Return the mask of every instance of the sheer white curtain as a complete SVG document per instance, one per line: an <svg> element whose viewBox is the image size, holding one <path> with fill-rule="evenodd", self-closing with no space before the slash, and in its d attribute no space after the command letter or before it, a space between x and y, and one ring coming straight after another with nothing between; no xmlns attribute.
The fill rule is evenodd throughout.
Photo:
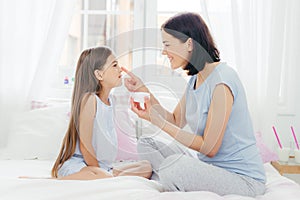
<svg viewBox="0 0 300 200"><path fill-rule="evenodd" d="M5 146L9 132L9 127L12 125L11 120L15 115L29 108L29 103L30 99L43 98L47 92L50 85L51 76L55 70L63 47L64 41L68 33L69 27L74 10L76 1L70 0L2 0L0 2L0 104L0 138L0 147Z"/></svg>
<svg viewBox="0 0 300 200"><path fill-rule="evenodd" d="M236 68L245 87L255 129L262 131L267 142L274 143L274 136L271 128L273 124L283 124L282 120L286 120L285 124L299 120L299 116L296 115L295 99L300 96L296 86L300 81L296 79L297 69L297 61L300 55L300 25L299 21L300 13L300 1L296 0L227 0L225 4L223 0L202 0L206 9L205 16L214 35L221 54L221 58ZM224 6L220 8L217 6L221 1ZM289 136L284 138L288 141Z"/></svg>

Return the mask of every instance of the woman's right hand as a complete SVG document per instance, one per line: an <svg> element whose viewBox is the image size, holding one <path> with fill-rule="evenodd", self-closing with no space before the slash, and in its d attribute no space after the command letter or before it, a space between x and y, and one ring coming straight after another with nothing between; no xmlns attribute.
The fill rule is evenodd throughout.
<svg viewBox="0 0 300 200"><path fill-rule="evenodd" d="M145 86L141 79L125 68L123 67L121 67L122 71L124 71L128 76L129 74L129 78L125 78L124 81L124 83L127 89L131 92L149 92L148 88Z"/></svg>

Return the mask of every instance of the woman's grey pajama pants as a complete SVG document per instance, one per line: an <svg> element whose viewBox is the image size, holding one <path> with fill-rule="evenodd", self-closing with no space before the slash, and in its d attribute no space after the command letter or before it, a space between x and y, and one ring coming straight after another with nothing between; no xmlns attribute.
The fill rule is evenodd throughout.
<svg viewBox="0 0 300 200"><path fill-rule="evenodd" d="M248 196L262 195L265 191L265 184L262 183L249 177L230 172L226 170L201 161L197 157L193 155L189 149L176 142L167 145L163 142L149 138L140 138L137 146L140 159L147 160L152 164L153 172L151 179L160 181L167 191L210 191L220 195L233 194Z"/></svg>

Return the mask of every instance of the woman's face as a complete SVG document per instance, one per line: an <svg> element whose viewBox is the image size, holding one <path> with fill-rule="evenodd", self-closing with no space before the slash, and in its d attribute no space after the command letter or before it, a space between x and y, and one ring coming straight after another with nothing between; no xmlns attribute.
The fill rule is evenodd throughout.
<svg viewBox="0 0 300 200"><path fill-rule="evenodd" d="M169 34L163 30L162 31L162 37L163 49L162 54L167 56L169 59L171 66L172 69L176 69L180 67L184 69L191 57L192 48L191 39L189 39L185 42L184 43L170 34Z"/></svg>
<svg viewBox="0 0 300 200"><path fill-rule="evenodd" d="M107 60L103 68L100 72L101 76L100 83L101 81L102 86L106 87L111 88L117 87L122 85L122 77L121 73L122 71L120 67L119 66L118 62L113 54L111 54L107 59Z"/></svg>

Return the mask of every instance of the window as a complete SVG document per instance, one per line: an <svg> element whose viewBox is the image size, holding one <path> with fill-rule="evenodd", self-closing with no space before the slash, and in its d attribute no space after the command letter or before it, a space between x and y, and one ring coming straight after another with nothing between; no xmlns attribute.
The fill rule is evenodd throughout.
<svg viewBox="0 0 300 200"><path fill-rule="evenodd" d="M180 12L192 12L199 13L209 27L215 41L219 50L221 50L222 54L222 58L226 57L229 61L233 60L235 56L227 52L233 52L227 50L226 47L232 45L228 40L224 40L223 30L231 30L225 27L228 23L223 22L226 20L231 19L231 12L230 14L231 5L230 1L226 0L208 0L210 1L202 0L179 0L175 3L171 0L157 0L157 29L168 19L176 14ZM157 64L164 65L168 62L165 56L163 56L160 52L157 56ZM216 24L219 26L212 26ZM229 35L233 35L230 32ZM221 49L226 49L224 51Z"/></svg>
<svg viewBox="0 0 300 200"><path fill-rule="evenodd" d="M182 71L175 72L170 70L168 58L162 55L162 45L160 37L160 27L162 23L170 17L179 12L190 11L200 13L208 21L206 14L207 9L217 15L225 10L224 7L228 7L228 1L213 0L209 1L199 0L180 0L176 1L170 0L91 0L77 0L77 10L74 16L57 71L57 75L53 83L53 96L57 98L65 98L69 99L71 95L77 61L80 54L85 48L101 45L106 45L111 47L115 52L121 66L125 66L130 69L137 68L136 72L144 79L150 76L151 81L155 77L163 77L185 75ZM216 41L217 45L220 42Z"/></svg>
<svg viewBox="0 0 300 200"><path fill-rule="evenodd" d="M195 12L199 13L201 12L201 8L200 1L190 0L184 0L176 1L176 3L173 2L175 1L169 0L160 0L158 1L157 2L157 28L160 29L161 25L168 19L174 15L180 12L184 12L186 11L191 12ZM169 66L169 63L167 58L159 52L158 53L156 59L158 65L165 66ZM162 74L168 75L171 74L169 73L174 74L174 73L166 68L160 68L159 72L157 73ZM182 71L181 75L186 75Z"/></svg>
<svg viewBox="0 0 300 200"><path fill-rule="evenodd" d="M91 47L102 45L110 46L115 52L120 52L120 49L124 49L121 44L117 44L113 36L124 35L128 36L128 34L123 34L133 29L133 16L134 0L77 0L76 11L73 17L68 36L67 36L63 52L62 53L57 71L56 77L52 84L54 89L53 96L57 98L71 98L72 86L73 86L76 66L80 53L85 49ZM132 66L132 52L126 52L126 54L117 54L120 65Z"/></svg>

